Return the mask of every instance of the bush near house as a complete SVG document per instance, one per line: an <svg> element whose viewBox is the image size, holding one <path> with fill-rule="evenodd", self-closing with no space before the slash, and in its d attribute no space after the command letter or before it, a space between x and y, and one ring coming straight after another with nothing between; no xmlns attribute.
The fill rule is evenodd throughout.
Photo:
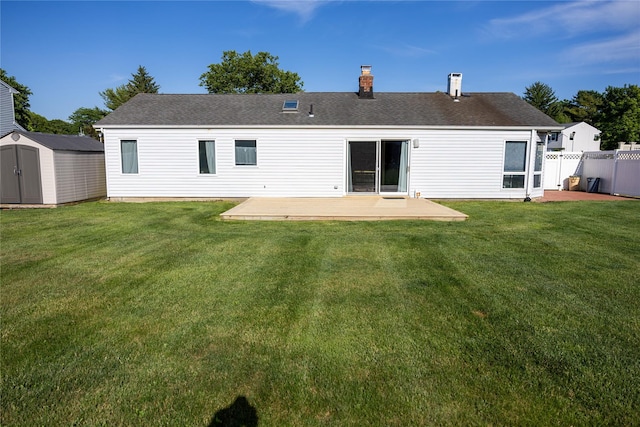
<svg viewBox="0 0 640 427"><path fill-rule="evenodd" d="M227 203L89 203L50 210L2 211L0 330L2 339L1 425L215 425L212 419L233 417L240 401L253 424L274 425L633 425L640 417L640 289L638 285L640 229L637 221L601 221L597 218L634 218L639 207L634 201L557 203L451 202L446 205L471 215L467 222L223 222L217 215L232 205Z"/></svg>

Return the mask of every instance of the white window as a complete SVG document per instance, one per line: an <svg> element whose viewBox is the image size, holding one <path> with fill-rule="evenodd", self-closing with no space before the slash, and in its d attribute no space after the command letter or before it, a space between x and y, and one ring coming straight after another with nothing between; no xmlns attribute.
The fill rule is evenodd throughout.
<svg viewBox="0 0 640 427"><path fill-rule="evenodd" d="M524 188L525 183L526 159L527 141L506 141L505 148L503 182L503 188L511 189L512 188Z"/></svg>
<svg viewBox="0 0 640 427"><path fill-rule="evenodd" d="M536 142L536 151L535 158L534 171L533 188L540 188L542 183L542 169L544 153L544 142Z"/></svg>
<svg viewBox="0 0 640 427"><path fill-rule="evenodd" d="M256 140L235 140L235 165L257 165L257 151Z"/></svg>
<svg viewBox="0 0 640 427"><path fill-rule="evenodd" d="M138 174L138 165L137 144L137 140L121 140L121 158L122 174Z"/></svg>
<svg viewBox="0 0 640 427"><path fill-rule="evenodd" d="M198 141L199 159L199 168L200 174L215 174L216 172L215 141L209 140L204 141Z"/></svg>

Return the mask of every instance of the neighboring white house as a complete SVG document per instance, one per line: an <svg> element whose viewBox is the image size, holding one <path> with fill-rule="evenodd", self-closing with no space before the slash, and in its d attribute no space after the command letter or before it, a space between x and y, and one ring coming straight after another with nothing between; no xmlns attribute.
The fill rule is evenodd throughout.
<svg viewBox="0 0 640 427"><path fill-rule="evenodd" d="M13 95L19 93L19 92L5 82L0 80L0 137L14 130L24 130L15 120L15 109Z"/></svg>
<svg viewBox="0 0 640 427"><path fill-rule="evenodd" d="M108 198L115 200L158 198L304 197L333 197L374 194L434 198L514 198L539 197L544 194L542 179L547 132L560 132L563 127L512 93L463 93L460 74L450 74L450 93L374 93L370 67L362 67L358 91L284 94L207 94L187 95L139 94L96 124L104 139Z"/></svg>
<svg viewBox="0 0 640 427"><path fill-rule="evenodd" d="M561 132L552 132L549 134L547 150L551 151L565 150L571 152L599 151L601 141L600 134L600 130L584 122L563 124L564 128Z"/></svg>
<svg viewBox="0 0 640 427"><path fill-rule="evenodd" d="M59 204L102 197L106 196L106 183L104 163L104 148L101 142L86 136L44 134L19 130L15 130L0 138L0 170L1 178L0 204Z"/></svg>
<svg viewBox="0 0 640 427"><path fill-rule="evenodd" d="M619 142L619 150L627 151L640 150L640 143L636 142Z"/></svg>

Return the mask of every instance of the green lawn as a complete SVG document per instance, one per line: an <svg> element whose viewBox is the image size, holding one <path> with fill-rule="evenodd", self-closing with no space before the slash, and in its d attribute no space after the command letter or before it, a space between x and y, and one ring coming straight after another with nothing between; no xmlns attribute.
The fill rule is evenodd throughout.
<svg viewBox="0 0 640 427"><path fill-rule="evenodd" d="M218 217L231 203L158 203L136 204L98 202L47 210L21 210L0 212L1 254L1 425L117 425L208 426L215 414L243 395L254 408L261 426L554 425L634 425L640 421L640 201L555 203L451 202L446 204L471 216L466 222L393 221L389 222L223 222Z"/></svg>

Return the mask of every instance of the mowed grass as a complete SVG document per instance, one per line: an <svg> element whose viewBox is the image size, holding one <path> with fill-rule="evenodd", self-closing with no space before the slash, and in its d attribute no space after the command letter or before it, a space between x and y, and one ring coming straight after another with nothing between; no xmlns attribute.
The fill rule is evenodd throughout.
<svg viewBox="0 0 640 427"><path fill-rule="evenodd" d="M217 215L233 205L226 203L89 203L49 210L21 210L0 212L1 254L1 425L129 425L208 426L215 414L243 395L255 409L260 426L553 425L637 425L640 416L640 201L555 203L451 202L446 204L471 216L466 222L395 221L391 222L224 222Z"/></svg>

